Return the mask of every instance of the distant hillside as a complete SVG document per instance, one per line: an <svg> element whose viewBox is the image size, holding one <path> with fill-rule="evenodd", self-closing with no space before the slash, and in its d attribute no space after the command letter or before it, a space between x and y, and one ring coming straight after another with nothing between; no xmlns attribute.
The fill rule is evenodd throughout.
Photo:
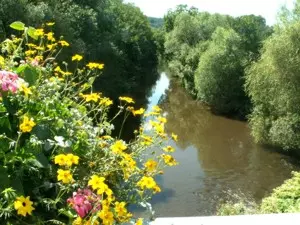
<svg viewBox="0 0 300 225"><path fill-rule="evenodd" d="M158 28L162 26L164 21L163 22L163 18L148 17L148 19L150 23L151 27Z"/></svg>

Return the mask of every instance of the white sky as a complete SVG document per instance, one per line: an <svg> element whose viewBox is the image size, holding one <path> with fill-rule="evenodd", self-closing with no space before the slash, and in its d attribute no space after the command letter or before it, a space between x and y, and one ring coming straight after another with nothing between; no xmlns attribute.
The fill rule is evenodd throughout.
<svg viewBox="0 0 300 225"><path fill-rule="evenodd" d="M124 2L132 2L137 6L141 8L145 15L155 17L163 17L167 13L168 9L173 8L180 4L186 4L190 6L195 6L201 11L207 11L213 13L230 14L228 15L237 16L251 14L263 16L266 20L268 25L273 25L276 21L276 16L278 11L282 5L286 4L290 8L293 4L294 0L124 0Z"/></svg>

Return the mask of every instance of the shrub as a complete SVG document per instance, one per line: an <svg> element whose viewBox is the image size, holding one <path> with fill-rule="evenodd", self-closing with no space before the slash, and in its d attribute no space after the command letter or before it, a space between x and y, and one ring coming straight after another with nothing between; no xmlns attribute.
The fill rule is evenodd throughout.
<svg viewBox="0 0 300 225"><path fill-rule="evenodd" d="M253 64L247 73L246 84L247 91L253 104L253 111L250 116L250 125L252 129L252 134L257 142L273 145L286 149L300 149L299 137L300 131L299 109L300 101L299 94L300 71L299 69L300 59L298 50L300 41L299 37L300 27L300 22L295 22L281 29L280 31L277 30L264 44L261 59L257 62Z"/></svg>
<svg viewBox="0 0 300 225"><path fill-rule="evenodd" d="M280 186L273 190L272 194L268 197L263 199L260 207L260 211L263 213L288 213L299 212L300 210L300 173L296 172L293 172L293 176L292 178L287 180Z"/></svg>
<svg viewBox="0 0 300 225"><path fill-rule="evenodd" d="M238 215L251 214L255 213L256 214L279 213L291 213L300 212L300 172L293 172L293 177L285 181L282 185L274 189L270 195L270 196L263 198L261 204L257 205L246 201L243 199L238 200L236 203L230 202L220 205L218 211L218 215Z"/></svg>
<svg viewBox="0 0 300 225"><path fill-rule="evenodd" d="M90 62L81 68L83 56L75 54L71 59L76 69L72 71L68 70L68 63L55 61L62 48L66 48L70 45L64 39L57 40L51 30L54 23L47 23L44 29L27 28L22 22L14 22L10 27L23 32L22 38L8 39L1 43L0 70L0 128L1 132L0 139L0 221L6 224L111 224L135 221L126 207L130 204L149 206L148 201L153 194L161 191L155 180L165 166L173 166L177 163L170 153L175 149L164 146L168 138L164 131L165 118L160 115L160 108L156 107L145 116L150 117L148 129L139 128L135 133L136 138L129 143L110 136L113 127L112 122L114 118L124 115L124 120L131 114L138 116L144 114L144 109L133 109L134 100L129 97L120 97L119 111L113 119L106 116L113 101L91 90L94 79L101 74L104 64L95 62ZM137 223L141 224L141 219Z"/></svg>
<svg viewBox="0 0 300 225"><path fill-rule="evenodd" d="M195 74L195 86L198 98L212 106L215 110L217 112L225 114L245 115L245 108L247 105L247 99L243 90L244 74L243 59L245 59L245 53L241 48L241 40L238 34L234 30L218 27L212 36L212 40L208 47L207 51L201 55L201 58Z"/></svg>

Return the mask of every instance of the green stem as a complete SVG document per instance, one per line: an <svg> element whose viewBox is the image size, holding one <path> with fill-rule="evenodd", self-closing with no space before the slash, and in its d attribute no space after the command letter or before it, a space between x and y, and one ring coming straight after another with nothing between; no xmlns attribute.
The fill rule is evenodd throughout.
<svg viewBox="0 0 300 225"><path fill-rule="evenodd" d="M19 132L18 135L18 137L16 141L15 148L15 153L17 150L18 146L21 135L22 137L22 132Z"/></svg>
<svg viewBox="0 0 300 225"><path fill-rule="evenodd" d="M123 129L125 123L127 118L128 118L128 117L130 113L131 112L127 113L125 111L124 117L120 130L119 134L118 139L120 139Z"/></svg>

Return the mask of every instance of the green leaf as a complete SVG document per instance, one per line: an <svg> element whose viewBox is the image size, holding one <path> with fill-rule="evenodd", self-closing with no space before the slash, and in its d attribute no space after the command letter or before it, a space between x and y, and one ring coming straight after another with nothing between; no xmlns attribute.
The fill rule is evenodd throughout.
<svg viewBox="0 0 300 225"><path fill-rule="evenodd" d="M10 27L16 30L20 30L21 31L25 29L25 24L19 21L17 21L12 23L11 22Z"/></svg>
<svg viewBox="0 0 300 225"><path fill-rule="evenodd" d="M32 131L32 133L36 135L40 140L46 140L50 138L51 136L51 131L49 127L43 124L38 124L40 125L35 126Z"/></svg>
<svg viewBox="0 0 300 225"><path fill-rule="evenodd" d="M49 166L49 162L47 157L41 152L42 153L40 153L36 155L36 159L34 161L34 165L38 166L36 167L44 168L48 168Z"/></svg>
<svg viewBox="0 0 300 225"><path fill-rule="evenodd" d="M10 132L11 130L11 124L8 118L8 116L4 115L6 116L0 117L0 131L4 133L7 133L5 132L9 130Z"/></svg>
<svg viewBox="0 0 300 225"><path fill-rule="evenodd" d="M0 181L1 179L0 186L0 191L2 191L10 186L10 183L8 175L7 170L5 167L1 166L0 167Z"/></svg>
<svg viewBox="0 0 300 225"><path fill-rule="evenodd" d="M37 70L34 68L30 66L27 66L24 70L24 80L29 83L30 86L34 85L36 82L39 76L38 70Z"/></svg>
<svg viewBox="0 0 300 225"><path fill-rule="evenodd" d="M35 40L38 40L38 36L36 34L35 36L36 29L33 27L29 26L28 31L27 29L27 34L32 38Z"/></svg>
<svg viewBox="0 0 300 225"><path fill-rule="evenodd" d="M16 69L16 73L19 74L23 73L25 69L28 65L26 64L22 64Z"/></svg>

